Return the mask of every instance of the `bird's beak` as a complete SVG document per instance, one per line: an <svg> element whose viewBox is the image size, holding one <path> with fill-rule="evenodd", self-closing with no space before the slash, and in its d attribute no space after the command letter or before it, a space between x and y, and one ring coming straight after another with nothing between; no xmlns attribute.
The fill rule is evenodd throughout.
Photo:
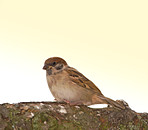
<svg viewBox="0 0 148 130"><path fill-rule="evenodd" d="M52 67L53 66L45 65L43 67L44 70L51 69Z"/></svg>
<svg viewBox="0 0 148 130"><path fill-rule="evenodd" d="M44 65L43 68L45 70L47 70L48 66L49 65Z"/></svg>

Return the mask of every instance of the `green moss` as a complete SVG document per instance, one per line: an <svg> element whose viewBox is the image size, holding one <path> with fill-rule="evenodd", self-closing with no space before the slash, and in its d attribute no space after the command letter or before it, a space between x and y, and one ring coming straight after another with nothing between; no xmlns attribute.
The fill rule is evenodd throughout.
<svg viewBox="0 0 148 130"><path fill-rule="evenodd" d="M63 121L65 122L62 122L62 124L58 125L57 129L60 130L82 130L82 128L75 125L73 123L67 122Z"/></svg>
<svg viewBox="0 0 148 130"><path fill-rule="evenodd" d="M109 110L105 110L99 111L99 115L97 115L98 111L91 110L84 106L77 107L73 106L67 106L66 110L68 110L66 114L61 113L58 111L52 111L55 110L59 110L59 106L57 105L53 105L51 110L50 110L48 105L44 104L40 110L36 109L31 105L32 106L27 109L20 109L20 107L8 106L7 107L7 108L0 107L0 127L6 130L15 130L13 129L20 130L71 130L76 130L95 129L99 129L103 130L110 129L116 129L125 130L129 129L133 130L133 129L137 130L141 129L145 130L148 129L148 126L147 117L137 116L138 117L132 116L136 118L132 119L134 120L128 119L128 116L122 120L115 120L111 118L114 117L114 113L112 114ZM115 119L120 117L120 115L115 115ZM123 115L129 114L131 113L123 113ZM122 122L123 124L120 123Z"/></svg>
<svg viewBox="0 0 148 130"><path fill-rule="evenodd" d="M33 129L38 130L46 129L55 130L55 129L58 130L70 130L68 129L73 130L82 130L82 128L78 125L72 122L64 121L55 119L57 118L50 115L48 114L50 113L39 113L41 114L37 114L33 117L32 122Z"/></svg>
<svg viewBox="0 0 148 130"><path fill-rule="evenodd" d="M17 125L15 124L19 123L17 122L20 121L20 116L17 116L18 112L18 111L13 109L9 109L9 116L10 122L8 123L8 127L12 128L11 129Z"/></svg>
<svg viewBox="0 0 148 130"><path fill-rule="evenodd" d="M111 127L107 124L103 124L102 126L101 124L99 128L102 130L106 130Z"/></svg>
<svg viewBox="0 0 148 130"><path fill-rule="evenodd" d="M127 128L125 127L127 126L122 124L119 126L120 130L126 130Z"/></svg>
<svg viewBox="0 0 148 130"><path fill-rule="evenodd" d="M42 113L35 115L32 120L32 123L33 129L38 130L42 128L43 126L47 126L47 128L50 128L52 130L52 129L56 129L58 124L57 120L53 117L46 113Z"/></svg>
<svg viewBox="0 0 148 130"><path fill-rule="evenodd" d="M141 120L138 124L139 127L145 129L143 130L147 130L148 129L148 125L145 120L141 119Z"/></svg>
<svg viewBox="0 0 148 130"><path fill-rule="evenodd" d="M16 129L20 130L29 129L31 128L31 119L27 119L25 116L20 113L21 112L15 109L10 108L9 111L9 116L8 114L9 122L7 122L7 125L5 129L7 130L11 130L12 128L12 130Z"/></svg>

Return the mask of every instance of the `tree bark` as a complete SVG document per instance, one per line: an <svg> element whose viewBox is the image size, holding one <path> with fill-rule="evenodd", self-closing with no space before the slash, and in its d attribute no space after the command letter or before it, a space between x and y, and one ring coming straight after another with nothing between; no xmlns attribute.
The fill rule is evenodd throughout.
<svg viewBox="0 0 148 130"><path fill-rule="evenodd" d="M121 110L111 107L96 109L90 108L86 106L70 106L69 104L52 102L23 102L25 103L11 104L1 104L0 107L0 130L125 130L148 130L148 113L137 113L129 108L123 109L125 110Z"/></svg>

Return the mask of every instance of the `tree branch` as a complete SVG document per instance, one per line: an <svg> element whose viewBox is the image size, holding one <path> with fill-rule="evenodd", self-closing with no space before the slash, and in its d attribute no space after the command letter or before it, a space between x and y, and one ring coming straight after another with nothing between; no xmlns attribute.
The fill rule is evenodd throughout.
<svg viewBox="0 0 148 130"><path fill-rule="evenodd" d="M122 130L126 129L126 130L130 129L137 130L148 130L148 114L146 113L137 113L129 108L127 108L124 110L119 110L115 108L109 107L105 108L97 109L90 108L86 106L70 106L69 104L50 102L27 102L29 103L7 104L1 104L0 107L0 130L12 130L46 130L50 129L54 130L78 130L76 129L85 130L99 130L97 129L104 130L116 130L120 129Z"/></svg>

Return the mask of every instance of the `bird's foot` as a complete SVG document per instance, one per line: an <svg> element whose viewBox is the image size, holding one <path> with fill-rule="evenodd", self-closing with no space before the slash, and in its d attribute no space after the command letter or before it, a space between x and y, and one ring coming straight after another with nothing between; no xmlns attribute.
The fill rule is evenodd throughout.
<svg viewBox="0 0 148 130"><path fill-rule="evenodd" d="M75 105L83 105L83 102L81 101L69 101L64 99L64 102L68 103L66 104Z"/></svg>

